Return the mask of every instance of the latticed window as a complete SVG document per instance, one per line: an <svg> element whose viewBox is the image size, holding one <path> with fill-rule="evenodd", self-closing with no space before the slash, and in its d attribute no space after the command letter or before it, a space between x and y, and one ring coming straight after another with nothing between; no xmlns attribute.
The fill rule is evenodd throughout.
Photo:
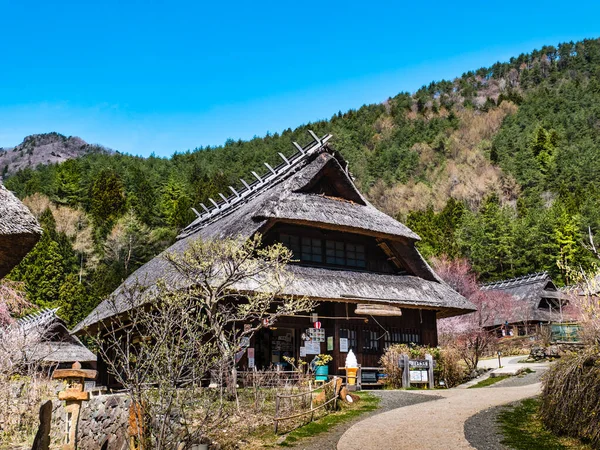
<svg viewBox="0 0 600 450"><path fill-rule="evenodd" d="M377 332L372 330L364 329L362 334L363 340L363 352L368 353L374 353L379 351L379 337Z"/></svg>
<svg viewBox="0 0 600 450"><path fill-rule="evenodd" d="M326 243L326 263L331 264L362 268L366 267L365 252L365 245L348 243L339 241L327 240Z"/></svg>
<svg viewBox="0 0 600 450"><path fill-rule="evenodd" d="M343 242L328 240L326 242L326 262L329 264L345 265L346 263L344 244Z"/></svg>
<svg viewBox="0 0 600 450"><path fill-rule="evenodd" d="M313 238L303 237L301 239L301 247L302 251L301 256L301 260L303 261L322 262L323 258L322 253L322 240Z"/></svg>
<svg viewBox="0 0 600 450"><path fill-rule="evenodd" d="M297 236L286 234L281 234L280 239L282 244L292 251L293 255L293 259L301 259L300 244L300 238Z"/></svg>
<svg viewBox="0 0 600 450"><path fill-rule="evenodd" d="M348 266L359 267L365 267L365 249L364 245L352 244L348 243L346 246L346 263Z"/></svg>
<svg viewBox="0 0 600 450"><path fill-rule="evenodd" d="M357 351L358 347L357 336L357 331L353 329L340 329L340 337L349 339L348 340L348 348Z"/></svg>
<svg viewBox="0 0 600 450"><path fill-rule="evenodd" d="M421 344L421 337L419 331L415 329L406 329L390 328L385 336L385 348L387 348L393 344L398 344L402 343L407 344Z"/></svg>

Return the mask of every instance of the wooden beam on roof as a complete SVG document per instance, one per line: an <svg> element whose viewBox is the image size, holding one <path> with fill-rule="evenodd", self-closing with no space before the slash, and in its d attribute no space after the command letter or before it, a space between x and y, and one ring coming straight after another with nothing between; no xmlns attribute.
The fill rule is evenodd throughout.
<svg viewBox="0 0 600 450"><path fill-rule="evenodd" d="M263 183L263 181L261 177L254 171L251 172L254 177L261 183Z"/></svg>
<svg viewBox="0 0 600 450"><path fill-rule="evenodd" d="M204 212L210 213L210 211L207 206L202 203L200 203L200 206L206 211Z"/></svg>
<svg viewBox="0 0 600 450"><path fill-rule="evenodd" d="M240 197L240 195L232 186L228 186L229 188L233 193L236 197Z"/></svg>
<svg viewBox="0 0 600 450"><path fill-rule="evenodd" d="M202 215L193 207L191 208L192 210L199 219Z"/></svg>
<svg viewBox="0 0 600 450"><path fill-rule="evenodd" d="M321 141L317 136L312 130L308 130L309 134L313 137L314 141L320 145L321 145Z"/></svg>
<svg viewBox="0 0 600 450"><path fill-rule="evenodd" d="M277 175L277 173L268 163L264 162L264 165L274 174L272 175Z"/></svg>
<svg viewBox="0 0 600 450"><path fill-rule="evenodd" d="M230 203L226 197L221 193L219 192L218 194L223 200L225 204L229 204Z"/></svg>
<svg viewBox="0 0 600 450"><path fill-rule="evenodd" d="M280 152L278 152L278 154L288 166L291 165L290 161Z"/></svg>
<svg viewBox="0 0 600 450"><path fill-rule="evenodd" d="M251 191L252 190L250 186L244 179L240 178L240 180L244 186L245 186L248 191Z"/></svg>
<svg viewBox="0 0 600 450"><path fill-rule="evenodd" d="M305 152L305 151L301 145L294 141L293 144L298 150L300 153L304 154Z"/></svg>
<svg viewBox="0 0 600 450"><path fill-rule="evenodd" d="M219 209L219 206L217 202L211 198L209 198L209 200L215 207L215 208Z"/></svg>

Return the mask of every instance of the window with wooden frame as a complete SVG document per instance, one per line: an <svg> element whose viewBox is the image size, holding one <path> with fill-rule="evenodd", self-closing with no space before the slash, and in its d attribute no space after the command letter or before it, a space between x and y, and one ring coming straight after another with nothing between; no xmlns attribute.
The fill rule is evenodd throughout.
<svg viewBox="0 0 600 450"><path fill-rule="evenodd" d="M367 329L363 329L362 335L363 353L377 353L380 347L379 340L380 337L376 331L371 330Z"/></svg>
<svg viewBox="0 0 600 450"><path fill-rule="evenodd" d="M323 258L322 251L322 240L314 238L306 237L301 237L301 261L316 262L322 262Z"/></svg>
<svg viewBox="0 0 600 450"><path fill-rule="evenodd" d="M356 352L358 350L357 331L354 329L340 329L340 337L343 338L347 338L348 342L348 349L351 349Z"/></svg>
<svg viewBox="0 0 600 450"><path fill-rule="evenodd" d="M419 330L415 329L406 329L390 328L386 334L385 339L384 347L387 348L393 344L421 344L421 338Z"/></svg>

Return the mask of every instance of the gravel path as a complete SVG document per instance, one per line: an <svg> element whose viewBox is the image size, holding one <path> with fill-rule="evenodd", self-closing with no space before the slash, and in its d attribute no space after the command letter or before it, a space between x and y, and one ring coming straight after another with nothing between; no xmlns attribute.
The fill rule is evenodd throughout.
<svg viewBox="0 0 600 450"><path fill-rule="evenodd" d="M490 388L516 387L523 386L540 382L542 376L547 369L548 368L544 368L537 367L534 369L534 373L529 373L525 375L516 376L508 378L492 385L491 384Z"/></svg>
<svg viewBox="0 0 600 450"><path fill-rule="evenodd" d="M464 425L464 433L467 440L471 446L478 450L507 450L510 449L501 443L502 437L501 429L497 421L499 414L508 407L516 406L520 402L516 402L508 405L498 406L486 409L467 419ZM523 376L512 377L490 386L490 389L497 388L515 387L531 385L539 382L542 375L548 369L542 368L537 368L535 373L530 373Z"/></svg>
<svg viewBox="0 0 600 450"><path fill-rule="evenodd" d="M489 408L471 417L465 422L464 429L464 433L467 440L472 447L478 450L508 450L508 447L501 444L502 436L500 427L497 421L498 416L501 410L507 406L496 406L498 407Z"/></svg>
<svg viewBox="0 0 600 450"><path fill-rule="evenodd" d="M417 404L381 413L356 423L345 432L338 443L338 450L344 450L373 448L382 449L426 449L430 450L465 449L473 448L465 437L464 427L467 419L481 411L496 406L513 402L536 395L540 392L541 384L537 383L514 387L505 387L469 389L455 389L435 392L444 398L430 402Z"/></svg>
<svg viewBox="0 0 600 450"><path fill-rule="evenodd" d="M326 433L319 434L312 438L303 440L294 446L294 448L305 450L332 450L336 449L340 437L354 424L369 417L394 409L434 400L438 399L443 397L431 395L424 395L410 391L390 390L383 390L379 391L369 391L380 398L379 408L372 412L364 414L354 420L343 423L333 428Z"/></svg>

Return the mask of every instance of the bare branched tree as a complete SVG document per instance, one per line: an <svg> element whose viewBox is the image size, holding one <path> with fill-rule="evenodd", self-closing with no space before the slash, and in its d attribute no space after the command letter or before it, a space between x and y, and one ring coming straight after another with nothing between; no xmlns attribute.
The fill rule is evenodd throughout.
<svg viewBox="0 0 600 450"><path fill-rule="evenodd" d="M255 331L266 325L275 323L279 317L313 309L314 303L305 299L282 296L285 286L291 280L285 268L291 257L290 251L281 245L262 248L260 236L249 240L234 239L215 241L195 241L183 255L166 254L168 282L164 279L149 288L138 285L130 286L108 301L116 314L101 327L96 338L100 353L107 366L109 372L131 398L138 412L136 416L139 445L144 448L170 448L181 442L193 443L201 439L207 428L221 420L225 412L224 401L228 396L236 398L236 381L235 357ZM203 388L208 376L218 380L218 390Z"/></svg>

